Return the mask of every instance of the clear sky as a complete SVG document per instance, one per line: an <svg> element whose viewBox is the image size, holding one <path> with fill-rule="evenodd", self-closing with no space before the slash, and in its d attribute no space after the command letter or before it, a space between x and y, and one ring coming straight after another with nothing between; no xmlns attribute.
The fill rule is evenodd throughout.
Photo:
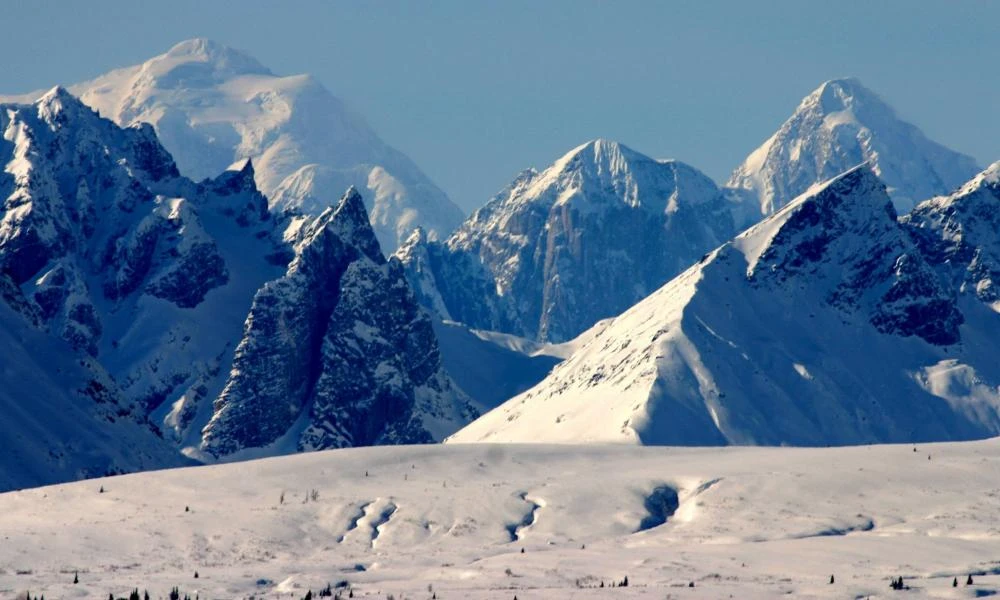
<svg viewBox="0 0 1000 600"><path fill-rule="evenodd" d="M960 1L796 0L645 2L572 0L419 2L171 1L78 1L12 0L3 4L3 33L0 37L0 92L14 93L84 80L115 67L138 63L189 37L207 37L251 53L278 75L310 72L367 118L382 138L406 153L466 211L478 207L526 166L543 167L574 146L596 137L615 139L651 156L684 160L720 181L788 116L800 99L825 79L855 75L938 142L974 156L984 165L1000 158L1000 120L994 118L1000 83L995 67L1000 56L1000 2Z"/></svg>

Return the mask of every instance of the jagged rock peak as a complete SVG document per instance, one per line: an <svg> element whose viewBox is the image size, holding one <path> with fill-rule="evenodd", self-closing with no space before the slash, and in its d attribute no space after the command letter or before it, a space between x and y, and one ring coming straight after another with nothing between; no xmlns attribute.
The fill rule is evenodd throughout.
<svg viewBox="0 0 1000 600"><path fill-rule="evenodd" d="M363 198L353 185L344 194L328 219L329 225L346 242L356 247L369 257L378 262L384 261L380 246L370 222ZM318 220L323 220L325 216L321 215Z"/></svg>
<svg viewBox="0 0 1000 600"><path fill-rule="evenodd" d="M874 172L872 162L864 162L827 181L815 185L789 203L785 210L793 211L805 203L821 204L843 217L858 221L864 221L879 213L885 213L892 220L896 220L896 213L886 194L886 185ZM834 195L842 200L835 205L830 205L829 200Z"/></svg>
<svg viewBox="0 0 1000 600"><path fill-rule="evenodd" d="M1000 160L993 163L961 187L955 194L955 196L961 196L980 188L989 187L997 187L1000 183Z"/></svg>
<svg viewBox="0 0 1000 600"><path fill-rule="evenodd" d="M90 108L85 106L81 101L61 85L57 85L41 96L34 102L40 119L51 125L62 119L66 119L66 115L77 115L81 113L88 114L93 112Z"/></svg>
<svg viewBox="0 0 1000 600"><path fill-rule="evenodd" d="M236 162L218 177L214 180L217 191L236 192L241 191L256 190L255 175L255 170L251 158L247 158Z"/></svg>
<svg viewBox="0 0 1000 600"><path fill-rule="evenodd" d="M896 222L896 213L885 191L885 185L872 171L869 164L863 163L828 181L815 185L793 200L770 218L744 232L734 240L734 245L743 252L749 265L748 274L755 272L760 257L770 258L767 267L792 265L796 267L820 260L827 245L836 241L835 237L851 232L858 232L874 226L882 226Z"/></svg>
<svg viewBox="0 0 1000 600"><path fill-rule="evenodd" d="M425 243L429 240L426 230L421 226L417 226L411 233L401 246L403 248Z"/></svg>

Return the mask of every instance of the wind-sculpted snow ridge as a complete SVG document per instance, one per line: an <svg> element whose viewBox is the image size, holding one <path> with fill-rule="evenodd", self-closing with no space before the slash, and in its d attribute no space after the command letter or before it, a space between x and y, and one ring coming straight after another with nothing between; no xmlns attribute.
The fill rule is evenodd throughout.
<svg viewBox="0 0 1000 600"><path fill-rule="evenodd" d="M572 150L543 172L526 170L441 244L414 235L397 253L422 304L440 317L461 322L473 328L506 332L543 341L561 342L573 338L599 320L617 314L650 293L746 225L746 207L739 197L721 192L708 177L691 167L673 160L654 160L613 141L595 140Z"/></svg>
<svg viewBox="0 0 1000 600"><path fill-rule="evenodd" d="M52 447L51 461L18 458L29 467L9 467L0 487L20 486L186 462L177 450L206 459L202 446L221 456L238 448L269 454L344 445L435 441L452 432L477 414L443 371L431 324L414 300L397 261L385 261L359 194L352 190L337 207L316 218L273 216L256 186L254 162L245 160L216 178L195 183L181 176L149 125L121 128L100 116L60 87L31 104L0 104L0 162L6 166L0 178L0 298L11 332L32 329L7 345L2 360L26 367L0 371L10 409L5 426L33 432L32 442L14 442L9 457L40 445ZM79 367L47 374L35 387L25 383L50 353L55 363L78 354ZM227 415L245 395L271 401L241 414L238 424L215 413L213 402ZM67 430L64 418L42 418L62 406L79 421L79 431ZM289 337L259 335L268 319ZM46 386L60 389L41 402L36 396ZM121 421L121 441L108 441ZM282 410L297 417L291 421L278 418ZM279 436L291 442L268 448Z"/></svg>
<svg viewBox="0 0 1000 600"><path fill-rule="evenodd" d="M1000 325L992 290L997 234L989 225L1000 206L992 169L950 197L927 201L900 223L880 180L864 165L810 190L771 217L705 256L699 263L606 325L536 387L514 398L453 436L449 441L606 441L639 444L707 444L822 445L982 438L1000 433L1000 371L994 358L1000 350L995 334Z"/></svg>
<svg viewBox="0 0 1000 600"><path fill-rule="evenodd" d="M464 215L407 156L383 142L364 120L309 75L277 76L245 53L203 38L181 42L170 50L139 65L114 70L95 79L69 86L69 90L103 115L124 126L140 123L150 123L184 175L197 180L215 176L233 162L253 158L257 184L277 211L290 210L316 216L335 204L341 191L353 185L366 193L373 227L383 247L391 251L420 225L434 238L444 238L458 226ZM36 99L38 93L16 98L21 101Z"/></svg>
<svg viewBox="0 0 1000 600"><path fill-rule="evenodd" d="M930 140L915 126L900 119L889 105L855 79L837 79L826 82L801 101L793 115L734 171L727 185L748 190L758 196L763 214L773 213L813 185L835 176L865 161L884 182L898 212L906 213L919 202L936 195L949 193L978 172L975 160Z"/></svg>

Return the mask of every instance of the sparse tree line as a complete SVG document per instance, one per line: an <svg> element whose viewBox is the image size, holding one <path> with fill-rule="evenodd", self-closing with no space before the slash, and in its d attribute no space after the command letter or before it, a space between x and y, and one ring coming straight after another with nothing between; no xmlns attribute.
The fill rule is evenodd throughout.
<svg viewBox="0 0 1000 600"><path fill-rule="evenodd" d="M314 598L331 598L335 600L345 600L354 598L354 593L346 580L340 580L335 586L329 583L314 594L310 588L300 600L314 600ZM630 582L627 575L620 580L613 580L607 583L602 580L597 584L586 585L578 578L575 583L577 588L603 588L630 587ZM107 600L152 600L149 593L146 589L140 594L139 589L135 588L126 596L116 596L110 592ZM166 600L200 600L197 592L193 598L188 594L181 594L179 587L175 586L169 592ZM894 590L898 591L911 589L902 576L892 577L889 587ZM32 596L29 590L16 595L16 600L45 600L44 594ZM427 590L431 595L430 600L438 600L437 593L433 590L433 585L428 584ZM965 581L965 586L974 586L973 574L969 573ZM73 584L80 584L79 572L74 572ZM959 587L958 577L953 577L952 587ZM829 584L833 585L836 581L835 576L831 574L829 578ZM389 594L386 600L396 600L394 594ZM691 588L695 587L695 581L690 581L687 586ZM195 570L194 578L199 578L199 573ZM254 600L256 596L251 596L249 600ZM515 593L514 600L519 600ZM507 569L508 576L511 569Z"/></svg>

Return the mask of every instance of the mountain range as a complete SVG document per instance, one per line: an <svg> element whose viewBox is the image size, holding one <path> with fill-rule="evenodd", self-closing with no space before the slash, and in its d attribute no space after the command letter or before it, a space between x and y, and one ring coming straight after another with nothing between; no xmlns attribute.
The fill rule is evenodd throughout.
<svg viewBox="0 0 1000 600"><path fill-rule="evenodd" d="M884 183L864 164L811 189L768 218L710 253L669 283L610 322L537 386L500 406L449 439L458 442L594 441L662 445L714 445L719 444L814 445L980 438L1000 434L1000 371L994 358L1000 349L995 333L1000 325L993 279L998 272L997 217L1000 207L1000 166L995 165L949 196L923 202L908 216L898 220Z"/></svg>
<svg viewBox="0 0 1000 600"><path fill-rule="evenodd" d="M977 173L972 160L930 142L854 79L827 82L721 187L685 162L649 157L612 140L597 139L576 147L541 171L528 169L463 222L425 177L310 77L276 77L243 52L195 39L145 63L75 86L83 100L59 86L26 102L0 104L0 323L5 343L0 381L7 455L0 487L11 488L135 470L363 445L487 441L623 442L637 444L844 444L980 438L1000 433L1000 373L993 364L998 309L1000 166ZM370 214L359 188L373 197Z"/></svg>
<svg viewBox="0 0 1000 600"><path fill-rule="evenodd" d="M891 107L855 79L830 80L806 97L780 129L737 168L726 187L719 188L697 169L675 160L656 160L610 140L594 140L574 149L542 171L525 170L446 239L437 242L418 230L396 252L421 303L440 318L458 321L479 329L497 330L541 341L567 341L600 320L621 313L695 262L699 257L810 188L864 162L884 181L898 213L908 212L917 201L950 192L979 172L973 160L927 139L916 127L899 119Z"/></svg>

